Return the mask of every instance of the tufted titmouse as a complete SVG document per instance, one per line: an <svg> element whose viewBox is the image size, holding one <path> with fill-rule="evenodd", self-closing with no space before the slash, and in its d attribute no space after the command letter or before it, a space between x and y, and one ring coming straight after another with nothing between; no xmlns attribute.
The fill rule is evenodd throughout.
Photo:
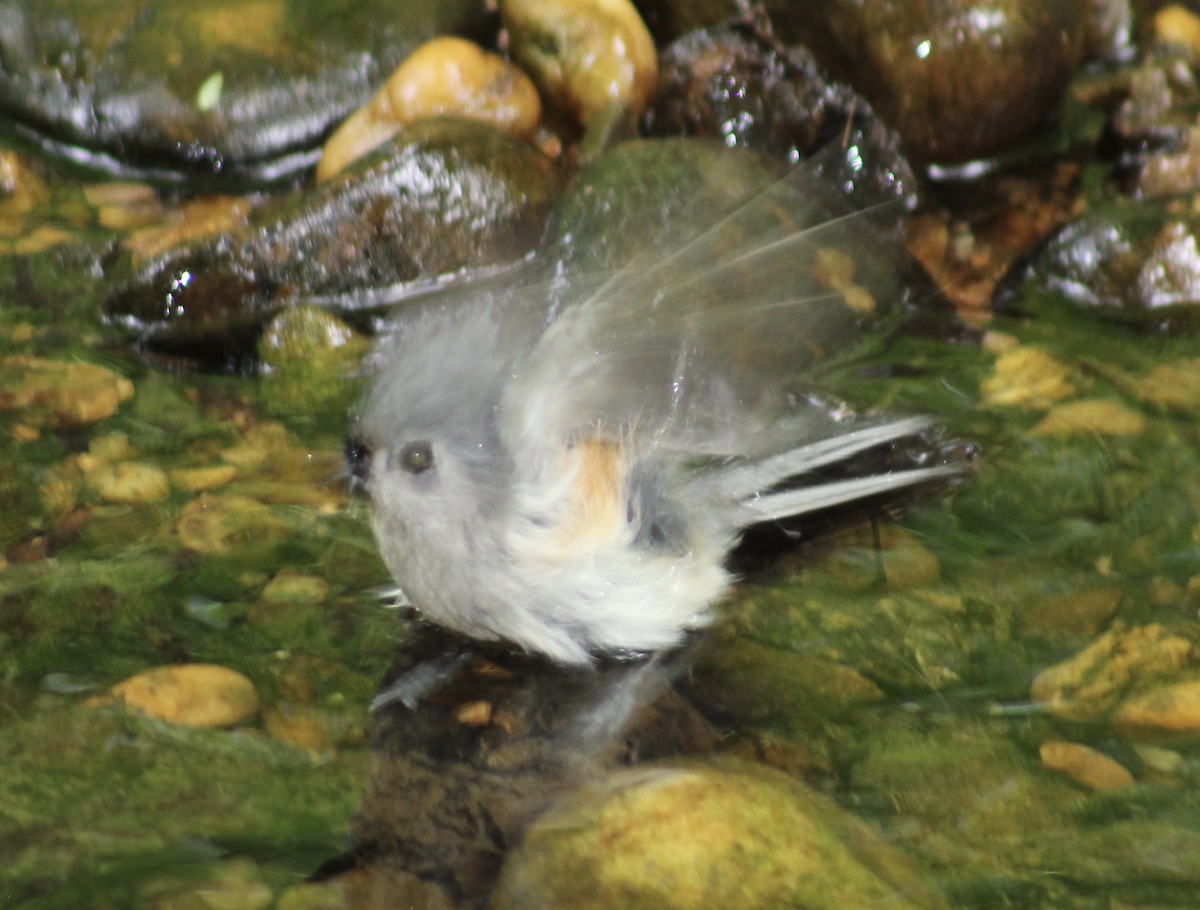
<svg viewBox="0 0 1200 910"><path fill-rule="evenodd" d="M921 433L930 426L925 418L873 419L833 414L819 402L790 394L806 366L845 347L879 304L876 278L890 276L887 248L856 215L831 217L823 203L830 191L803 167L728 214L689 214L673 239L638 238L641 252L613 271L547 269L540 259L399 309L371 357L372 384L346 446L352 472L369 494L380 552L402 590L428 620L478 639L506 641L564 664L584 665L601 655L629 656L668 648L712 619L712 606L732 584L725 560L745 529L953 475L960 468L942 462L821 479L828 469ZM869 266L849 258L847 249L864 254Z"/></svg>

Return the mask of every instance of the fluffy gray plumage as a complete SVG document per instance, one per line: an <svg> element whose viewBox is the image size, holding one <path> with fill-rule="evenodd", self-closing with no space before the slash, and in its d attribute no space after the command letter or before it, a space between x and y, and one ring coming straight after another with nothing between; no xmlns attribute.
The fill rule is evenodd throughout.
<svg viewBox="0 0 1200 910"><path fill-rule="evenodd" d="M459 286L399 312L374 351L372 385L353 431L360 475L373 503L373 523L383 556L401 589L428 619L476 638L507 641L565 664L587 664L596 654L628 654L666 649L711 619L711 608L731 583L725 560L744 529L951 475L954 466L932 466L804 486L805 475L924 431L926 419L838 420L816 405L787 397L805 369L855 333L893 274L886 247L854 216L833 217L815 201L829 197L810 172L800 169L731 213L689 219L681 238L645 242L645 252L609 274L565 274L525 264L476 284Z"/></svg>

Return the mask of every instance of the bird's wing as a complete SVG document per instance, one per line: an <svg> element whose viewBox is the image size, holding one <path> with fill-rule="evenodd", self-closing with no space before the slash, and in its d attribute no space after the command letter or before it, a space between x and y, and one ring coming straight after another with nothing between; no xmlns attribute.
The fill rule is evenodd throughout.
<svg viewBox="0 0 1200 910"><path fill-rule="evenodd" d="M555 319L515 372L503 398L501 428L513 451L598 430L640 437L652 444L693 456L764 455L795 444L796 437L815 434L797 423L825 421L817 408L799 409L783 427L776 421L784 393L803 370L852 346L865 324L878 320L897 294L897 244L882 237L864 214L849 212L835 191L810 167L803 165L731 212L691 212L666 243L646 239L646 251L611 274L563 278Z"/></svg>

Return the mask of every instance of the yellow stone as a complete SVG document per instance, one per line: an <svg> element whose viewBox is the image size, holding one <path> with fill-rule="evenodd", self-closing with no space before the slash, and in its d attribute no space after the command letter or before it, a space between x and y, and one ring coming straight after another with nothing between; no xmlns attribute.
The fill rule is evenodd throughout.
<svg viewBox="0 0 1200 910"><path fill-rule="evenodd" d="M86 455L95 462L111 462L125 460L133 457L136 453L126 434L119 432L112 432L96 436L89 441L88 448ZM86 472L89 468L81 456L80 465Z"/></svg>
<svg viewBox="0 0 1200 910"><path fill-rule="evenodd" d="M86 474L87 485L107 502L130 504L162 501L169 495L170 485L166 472L155 466L144 462L127 461L99 464Z"/></svg>
<svg viewBox="0 0 1200 910"><path fill-rule="evenodd" d="M532 76L545 96L566 113L575 117L585 128L618 108L639 119L658 86L657 53L652 37L630 0L501 0L501 17L508 31L512 55Z"/></svg>
<svg viewBox="0 0 1200 910"><path fill-rule="evenodd" d="M112 370L96 364L45 359L28 355L12 355L0 362L0 410L7 411L38 408L50 411L50 422L65 426L95 423L115 414L121 403L134 396L134 388L131 381Z"/></svg>
<svg viewBox="0 0 1200 910"><path fill-rule="evenodd" d="M334 741L330 733L330 720L317 710L306 706L286 704L264 710L263 721L265 730L273 739L299 747L315 757L326 755L334 750Z"/></svg>
<svg viewBox="0 0 1200 910"><path fill-rule="evenodd" d="M168 472L168 476L172 485L179 489L194 492L214 489L226 485L236 476L237 470L233 465L216 465L211 467L188 468L175 469Z"/></svg>
<svg viewBox="0 0 1200 910"><path fill-rule="evenodd" d="M1200 18L1181 5L1173 4L1160 10L1154 17L1154 29L1156 37L1163 42L1183 45L1189 48L1195 53L1200 55Z"/></svg>
<svg viewBox="0 0 1200 910"><path fill-rule="evenodd" d="M786 775L757 765L727 759L707 766L642 766L597 777L543 814L525 833L522 843L508 856L490 906L495 910L538 910L542 908L692 910L777 907L842 908L888 907L892 910L934 910L948 905L908 859L866 824Z"/></svg>
<svg viewBox="0 0 1200 910"><path fill-rule="evenodd" d="M1115 706L1125 691L1136 684L1151 681L1177 670L1189 660L1193 646L1186 638L1168 634L1158 623L1144 626L1111 629L1078 654L1041 672L1032 683L1032 697L1055 715L1066 719L1086 721L1101 719Z"/></svg>
<svg viewBox="0 0 1200 910"><path fill-rule="evenodd" d="M1200 679L1161 684L1122 703L1114 714L1113 724L1125 734L1156 736L1154 735L1200 737Z"/></svg>
<svg viewBox="0 0 1200 910"><path fill-rule="evenodd" d="M1032 432L1036 435L1066 436L1093 435L1134 436L1144 432L1147 422L1142 415L1115 401L1104 399L1089 399L1056 406L1033 428Z"/></svg>
<svg viewBox="0 0 1200 910"><path fill-rule="evenodd" d="M203 728L224 728L247 722L259 712L259 699L252 683L243 675L225 667L208 664L186 664L154 668L137 674L111 688L111 696L133 710L179 725Z"/></svg>
<svg viewBox="0 0 1200 910"><path fill-rule="evenodd" d="M364 106L347 118L325 144L316 174L318 183L328 179L397 133L405 125L428 117L453 116L483 121L515 136L532 139L541 120L541 101L531 81L518 67L462 38L442 37L427 43L412 53L393 73L376 95Z"/></svg>
<svg viewBox="0 0 1200 910"><path fill-rule="evenodd" d="M124 243L124 248L130 252L135 263L145 262L189 240L234 230L247 224L249 215L253 208L252 201L238 197L218 196L206 196L178 204L168 211L159 223L135 231Z"/></svg>
<svg viewBox="0 0 1200 910"><path fill-rule="evenodd" d="M294 604L313 604L320 603L328 596L329 584L324 579L292 570L280 570L264 588L261 594L263 600L271 603Z"/></svg>
<svg viewBox="0 0 1200 910"><path fill-rule="evenodd" d="M1144 402L1185 413L1200 413L1200 359L1187 359L1158 365L1132 383L1133 393Z"/></svg>
<svg viewBox="0 0 1200 910"><path fill-rule="evenodd" d="M1076 391L1069 366L1058 358L1037 348L1019 347L1001 353L996 361L993 375L981 383L981 392L984 403L995 406L1010 406L1028 410L1046 410L1054 403L1074 395Z"/></svg>
<svg viewBox="0 0 1200 910"><path fill-rule="evenodd" d="M212 555L223 555L242 545L280 538L289 532L287 525L273 513L269 506L249 497L203 493L182 508L177 524L177 533L184 546L197 552Z"/></svg>
<svg viewBox="0 0 1200 910"><path fill-rule="evenodd" d="M1127 788L1135 783L1132 774L1118 762L1094 749L1077 743L1055 741L1044 743L1039 750L1043 767L1062 774L1093 791L1106 792Z"/></svg>

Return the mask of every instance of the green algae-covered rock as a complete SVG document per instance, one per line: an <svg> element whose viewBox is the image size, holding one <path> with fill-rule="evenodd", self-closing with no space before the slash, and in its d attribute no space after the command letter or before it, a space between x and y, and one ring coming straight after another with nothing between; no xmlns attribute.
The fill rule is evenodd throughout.
<svg viewBox="0 0 1200 910"><path fill-rule="evenodd" d="M615 773L554 808L531 828L518 850L508 859L492 906L497 910L571 907L580 910L620 907L630 910L700 910L707 907L835 909L884 905L899 910L946 907L941 897L905 859L868 826L793 779L775 771L731 760L709 764L649 767Z"/></svg>

